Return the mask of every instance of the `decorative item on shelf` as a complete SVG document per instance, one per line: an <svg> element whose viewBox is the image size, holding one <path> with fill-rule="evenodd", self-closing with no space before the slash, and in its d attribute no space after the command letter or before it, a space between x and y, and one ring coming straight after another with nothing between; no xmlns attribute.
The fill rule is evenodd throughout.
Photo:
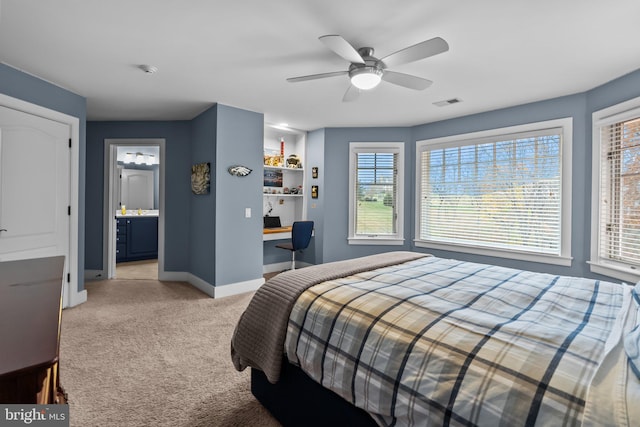
<svg viewBox="0 0 640 427"><path fill-rule="evenodd" d="M279 150L275 149L271 149L265 148L264 151L264 166L277 167L283 167L284 158L285 157L281 156Z"/></svg>
<svg viewBox="0 0 640 427"><path fill-rule="evenodd" d="M253 170L245 166L239 165L229 166L228 171L229 173L234 176L243 177L249 175L252 171Z"/></svg>
<svg viewBox="0 0 640 427"><path fill-rule="evenodd" d="M313 199L317 199L318 197L318 195L319 189L317 185L313 185L311 189L311 196Z"/></svg>
<svg viewBox="0 0 640 427"><path fill-rule="evenodd" d="M290 189L288 187L284 187L283 190L283 194L290 194Z"/></svg>
<svg viewBox="0 0 640 427"><path fill-rule="evenodd" d="M281 170L266 170L265 168L263 175L263 186L270 187L283 187L283 174Z"/></svg>
<svg viewBox="0 0 640 427"><path fill-rule="evenodd" d="M317 179L318 177L318 171L319 171L318 167L312 167L312 177L313 179Z"/></svg>
<svg viewBox="0 0 640 427"><path fill-rule="evenodd" d="M299 157L295 154L290 154L286 161L288 169L289 168L300 168L302 167L302 163Z"/></svg>
<svg viewBox="0 0 640 427"><path fill-rule="evenodd" d="M204 162L202 163L194 164L191 168L191 186L193 194L201 195L209 193L210 183L210 162Z"/></svg>

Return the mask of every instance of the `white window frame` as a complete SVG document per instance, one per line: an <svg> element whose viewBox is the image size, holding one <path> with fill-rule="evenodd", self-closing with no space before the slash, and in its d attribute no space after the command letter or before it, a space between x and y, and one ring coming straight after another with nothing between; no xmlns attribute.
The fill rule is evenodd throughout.
<svg viewBox="0 0 640 427"><path fill-rule="evenodd" d="M591 258L588 262L591 272L634 283L640 281L640 266L631 265L601 257L599 253L600 239L601 199L600 189L602 177L600 174L601 170L601 128L616 123L640 117L640 97L638 97L592 113L592 198L591 221Z"/></svg>
<svg viewBox="0 0 640 427"><path fill-rule="evenodd" d="M404 229L403 225L404 215L404 142L351 142L349 146L349 215L348 244L353 245L404 245ZM396 203L396 232L392 235L387 234L383 235L359 235L355 234L356 227L355 209L357 201L357 195L355 190L357 163L357 159L356 155L359 153L392 153L397 154Z"/></svg>
<svg viewBox="0 0 640 427"><path fill-rule="evenodd" d="M572 262L571 249L572 156L573 117L564 118L469 133L419 141L416 142L416 193L415 237L414 242L417 247L436 249L496 257L565 266L570 266ZM420 201L422 190L421 152L434 146L447 147L454 147L464 145L471 140L484 140L498 138L511 134L538 131L551 128L561 128L562 135L560 172L561 176L561 212L560 225L561 229L560 246L560 254L556 255L510 250L465 244L443 243L424 240L419 238L420 233L421 205Z"/></svg>

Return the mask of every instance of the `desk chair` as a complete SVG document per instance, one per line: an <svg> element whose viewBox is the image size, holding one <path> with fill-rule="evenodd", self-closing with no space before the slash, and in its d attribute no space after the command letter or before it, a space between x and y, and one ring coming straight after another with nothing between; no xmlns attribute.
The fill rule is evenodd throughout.
<svg viewBox="0 0 640 427"><path fill-rule="evenodd" d="M314 225L314 221L297 221L293 223L292 230L292 237L290 243L277 244L275 247L291 251L292 257L291 270L295 270L295 255L296 251L306 249L309 245L313 230Z"/></svg>

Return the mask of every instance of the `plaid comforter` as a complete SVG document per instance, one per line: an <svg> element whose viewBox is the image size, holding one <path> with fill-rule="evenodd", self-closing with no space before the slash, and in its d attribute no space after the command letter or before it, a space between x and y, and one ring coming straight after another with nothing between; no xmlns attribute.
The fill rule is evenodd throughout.
<svg viewBox="0 0 640 427"><path fill-rule="evenodd" d="M489 426L580 425L591 379L603 357L605 343L623 304L624 287L619 284L529 272L493 266L428 257L413 261L324 282L310 288L302 294L291 312L285 344L286 357L318 382L370 413L380 425L478 425Z"/></svg>

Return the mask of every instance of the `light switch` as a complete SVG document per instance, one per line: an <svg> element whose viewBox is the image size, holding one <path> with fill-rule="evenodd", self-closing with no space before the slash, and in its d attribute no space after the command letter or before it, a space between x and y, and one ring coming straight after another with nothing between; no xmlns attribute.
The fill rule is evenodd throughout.
<svg viewBox="0 0 640 427"><path fill-rule="evenodd" d="M251 208L245 208L245 218L251 218Z"/></svg>

